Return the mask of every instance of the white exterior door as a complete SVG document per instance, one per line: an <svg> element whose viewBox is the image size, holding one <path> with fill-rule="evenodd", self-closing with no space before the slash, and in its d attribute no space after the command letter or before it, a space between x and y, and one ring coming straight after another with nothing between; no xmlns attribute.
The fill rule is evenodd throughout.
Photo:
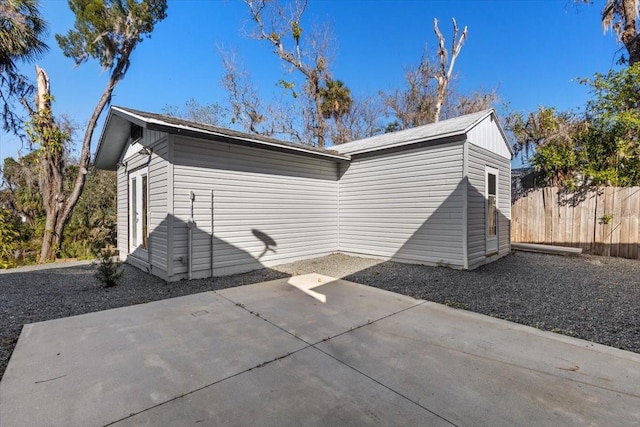
<svg viewBox="0 0 640 427"><path fill-rule="evenodd" d="M148 172L146 167L129 173L129 244L130 248L129 253L145 259L148 259L148 219L149 215L148 204Z"/></svg>
<svg viewBox="0 0 640 427"><path fill-rule="evenodd" d="M498 254L498 223L499 219L498 210L498 200L499 196L498 191L498 181L499 173L498 169L487 166L485 168L485 205L486 255L489 256Z"/></svg>

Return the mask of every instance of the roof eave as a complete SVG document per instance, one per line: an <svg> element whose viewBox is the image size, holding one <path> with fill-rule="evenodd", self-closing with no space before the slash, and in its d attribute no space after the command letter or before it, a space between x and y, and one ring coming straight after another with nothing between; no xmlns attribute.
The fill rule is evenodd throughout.
<svg viewBox="0 0 640 427"><path fill-rule="evenodd" d="M450 132L428 137L420 137L394 144L387 145L379 147L375 147L358 150L350 152L345 154L352 156L373 152L377 151L381 151L392 150L400 147L422 143L440 140L447 140L454 139L458 137L463 137L466 135L466 131L456 131L454 132Z"/></svg>
<svg viewBox="0 0 640 427"><path fill-rule="evenodd" d="M239 145L267 149L273 151L288 153L293 153L308 157L323 158L341 162L349 162L351 156L325 153L289 146L281 145L274 143L247 138L239 138L221 133L188 127L163 123L151 119L147 126L148 130L153 130L191 137L202 138L233 143Z"/></svg>
<svg viewBox="0 0 640 427"><path fill-rule="evenodd" d="M292 153L309 157L322 158L344 163L349 162L350 155L326 153L306 149L302 147L296 147L288 145L282 145L275 143L248 138L237 137L218 132L186 126L168 123L154 118L149 118L140 116L134 113L118 107L112 107L112 110L116 111L118 115L129 120L134 123L147 129L173 134L209 139L221 140L241 145L272 150L287 153Z"/></svg>
<svg viewBox="0 0 640 427"><path fill-rule="evenodd" d="M109 111L101 132L93 163L94 167L105 170L116 170L118 161L121 156L123 151L127 144L128 138L119 138L116 143L116 147L112 147L111 153L106 152L105 141L109 139L108 134L114 130L114 126L118 126L114 122L115 118L127 120L126 118L118 114L111 108ZM121 131L125 133L128 134L128 131ZM119 153L116 155L112 154L115 152ZM114 144L112 141L110 145Z"/></svg>

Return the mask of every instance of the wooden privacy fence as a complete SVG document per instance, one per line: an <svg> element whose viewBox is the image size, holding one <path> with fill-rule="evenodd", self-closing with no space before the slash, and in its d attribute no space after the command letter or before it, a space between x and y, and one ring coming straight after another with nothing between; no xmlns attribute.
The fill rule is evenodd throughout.
<svg viewBox="0 0 640 427"><path fill-rule="evenodd" d="M585 253L635 259L640 259L640 187L621 188L617 187L603 187L575 193L568 193L553 186L534 190L516 200L512 206L511 238L512 242L549 244L562 246L581 247Z"/></svg>

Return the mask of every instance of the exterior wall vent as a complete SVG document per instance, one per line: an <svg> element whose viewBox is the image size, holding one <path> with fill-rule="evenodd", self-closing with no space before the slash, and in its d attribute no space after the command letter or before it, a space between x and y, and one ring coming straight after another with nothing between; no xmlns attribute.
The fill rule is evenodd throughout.
<svg viewBox="0 0 640 427"><path fill-rule="evenodd" d="M142 138L143 134L143 129L142 127L135 124L131 124L130 129L130 135L131 143L132 143L136 142Z"/></svg>

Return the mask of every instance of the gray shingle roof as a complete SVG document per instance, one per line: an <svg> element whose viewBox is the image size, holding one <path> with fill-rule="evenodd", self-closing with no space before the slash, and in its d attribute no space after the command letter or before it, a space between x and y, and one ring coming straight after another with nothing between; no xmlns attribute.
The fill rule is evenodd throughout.
<svg viewBox="0 0 640 427"><path fill-rule="evenodd" d="M343 154L356 154L386 148L393 147L454 136L463 135L471 129L476 124L494 112L490 109L434 123L396 132L388 133L359 140L331 147L336 151Z"/></svg>
<svg viewBox="0 0 640 427"><path fill-rule="evenodd" d="M152 113L113 105L112 109L136 116L148 123L155 126L151 126L168 133L180 133L171 130L177 130L181 129L191 131L227 137L238 140L261 142L267 144L279 146L290 149L293 151L304 151L321 155L338 156L336 157L348 158L332 149L322 149L311 146L289 142L266 136L256 134L252 134L192 121L182 119L167 115Z"/></svg>

